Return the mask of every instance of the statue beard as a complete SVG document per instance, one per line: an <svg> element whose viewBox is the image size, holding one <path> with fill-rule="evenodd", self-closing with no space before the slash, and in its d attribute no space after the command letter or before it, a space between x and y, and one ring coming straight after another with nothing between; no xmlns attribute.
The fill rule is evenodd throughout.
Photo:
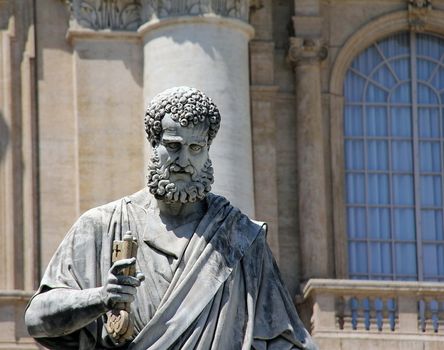
<svg viewBox="0 0 444 350"><path fill-rule="evenodd" d="M202 169L197 169L191 165L182 168L173 162L169 162L165 164L161 164L155 150L154 155L151 159L151 163L148 168L148 181L147 186L156 199L163 200L169 203L177 202L186 203L193 202L204 199L207 194L211 190L211 186L214 181L212 163L208 158ZM174 182L169 179L172 172L187 172L191 176L191 181L182 181Z"/></svg>

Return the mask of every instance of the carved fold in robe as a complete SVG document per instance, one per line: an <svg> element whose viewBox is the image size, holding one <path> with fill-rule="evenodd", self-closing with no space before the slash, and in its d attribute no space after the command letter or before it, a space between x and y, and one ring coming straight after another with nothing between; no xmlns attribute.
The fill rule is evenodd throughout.
<svg viewBox="0 0 444 350"><path fill-rule="evenodd" d="M56 288L81 289L99 287L105 282L111 263L112 243L130 229L139 241L136 268L145 274L146 279L138 289L131 313L135 326L135 339L119 348L135 350L200 349L204 350L251 349L261 350L316 349L298 317L291 299L282 282L278 270L266 241L266 228L264 224L253 222L224 198L213 194L207 196L208 211L191 233L186 226L161 234L151 233L147 226L153 199L146 189L135 194L91 210L81 216L66 236L48 266L37 294ZM50 349L102 349L113 348L103 325L105 321L103 316L83 329L62 337L36 339Z"/></svg>

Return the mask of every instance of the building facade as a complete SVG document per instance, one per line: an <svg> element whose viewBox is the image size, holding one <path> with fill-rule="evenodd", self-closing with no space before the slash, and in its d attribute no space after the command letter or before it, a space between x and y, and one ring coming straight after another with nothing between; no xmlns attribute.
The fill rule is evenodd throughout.
<svg viewBox="0 0 444 350"><path fill-rule="evenodd" d="M443 349L444 289L444 129L444 1L416 0L250 0L0 0L0 242L0 349L37 349L24 328L23 312L52 254L78 216L88 209L139 190L145 183L145 171L150 152L143 130L143 107L157 93L174 85L196 86L212 97L222 113L222 127L210 151L215 167L215 192L224 195L252 217L269 222L268 240L289 290L308 329L322 349Z"/></svg>

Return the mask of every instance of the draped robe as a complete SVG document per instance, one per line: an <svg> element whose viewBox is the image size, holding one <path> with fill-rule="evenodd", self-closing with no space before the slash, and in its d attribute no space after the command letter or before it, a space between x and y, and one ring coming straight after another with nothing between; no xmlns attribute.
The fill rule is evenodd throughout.
<svg viewBox="0 0 444 350"><path fill-rule="evenodd" d="M221 196L210 194L206 197L208 210L190 233L186 227L160 234L149 230L146 223L150 218L153 198L146 189L122 199L91 210L82 215L68 233L50 262L36 295L57 288L84 289L102 286L106 281L111 262L113 240L119 240L129 228L136 237L139 244L136 265L137 270L145 273L146 279L137 290L135 301L131 305L131 313L135 326L135 338L119 348L135 350L198 349L206 350L251 349L261 350L316 349L298 317L291 299L282 282L278 270L266 241L266 225L251 220ZM52 349L105 349L114 348L104 328L105 315L87 326L71 334L59 337L37 338L39 342Z"/></svg>

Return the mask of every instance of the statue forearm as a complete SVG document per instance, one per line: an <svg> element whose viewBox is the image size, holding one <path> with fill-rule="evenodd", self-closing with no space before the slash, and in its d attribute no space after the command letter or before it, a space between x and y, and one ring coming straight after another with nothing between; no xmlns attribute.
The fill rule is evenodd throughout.
<svg viewBox="0 0 444 350"><path fill-rule="evenodd" d="M108 309L103 300L101 292L102 287L82 290L75 290L59 288L37 295L32 301L27 310L25 316L25 321L31 336L36 338L43 337L57 337L69 334L84 327L105 313Z"/></svg>

